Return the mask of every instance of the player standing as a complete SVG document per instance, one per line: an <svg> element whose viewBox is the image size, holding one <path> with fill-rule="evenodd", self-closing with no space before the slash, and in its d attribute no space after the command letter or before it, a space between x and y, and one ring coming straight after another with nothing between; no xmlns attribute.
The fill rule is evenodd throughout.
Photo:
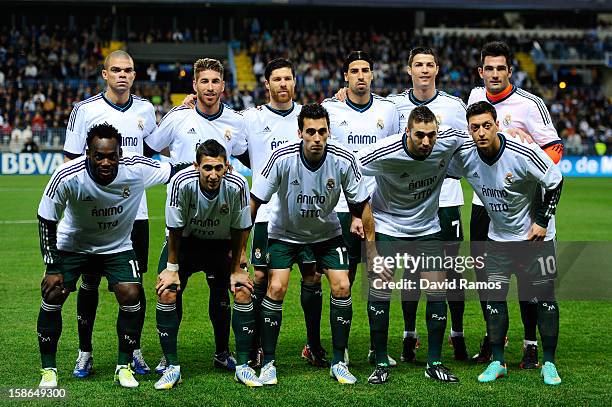
<svg viewBox="0 0 612 407"><path fill-rule="evenodd" d="M511 133L517 129L525 131L556 164L560 161L563 151L563 145L554 127L548 110L541 98L511 84L513 58L510 48L503 42L491 42L483 46L478 71L486 86L474 88L469 96L468 105L481 101L487 101L494 106L500 119L500 129ZM521 316L524 327L524 354L520 364L520 368L531 369L538 367L538 351L536 331L537 323L537 306L521 300L520 304ZM489 217L475 192L473 200L470 228L470 234L474 249L473 256L477 256L482 247L478 242L487 240ZM490 361L491 353L488 337L484 337L480 352L473 357L477 362L484 363ZM555 221L553 216L548 226L548 230L555 235ZM481 301L483 316L487 318L485 303ZM476 270L482 277L482 270Z"/></svg>
<svg viewBox="0 0 612 407"><path fill-rule="evenodd" d="M325 273L330 283L331 292L330 305L330 321L332 333L333 353L330 375L341 383L351 384L356 382L356 378L351 374L343 361L344 353L348 341L352 317L351 289L348 277L348 261L340 224L334 209L342 192L345 196L353 214L362 219L367 239L373 241L373 222L368 202L369 196L353 154L333 141L329 141L329 118L325 109L318 104L310 104L302 107L298 120L300 142L288 144L274 151L253 187L251 204L252 218L255 219L260 205L267 202L275 192L286 199L279 199L278 211L271 212L268 227L268 280L268 290L262 304L261 322L264 363L259 380L264 384L277 384L275 353L282 317L282 304L287 289L291 267L298 261L304 245L310 246L316 259L318 268Z"/></svg>
<svg viewBox="0 0 612 407"><path fill-rule="evenodd" d="M42 367L41 389L57 387L56 351L62 328L61 308L70 292L76 290L76 283L82 273L106 276L110 289L114 292L120 307L117 320L117 329L119 349L115 378L123 387L136 387L139 383L134 379L130 364L134 348L138 342L141 332L140 318L141 310L140 300L141 280L137 258L133 250L130 235L133 223L138 213L143 193L147 187L168 182L175 168L167 163L162 163L137 155L122 157L120 133L110 124L97 124L88 130L86 156L65 163L56 170L46 187L38 209L40 244L46 271L42 284L42 302L38 318L37 328Z"/></svg>
<svg viewBox="0 0 612 407"><path fill-rule="evenodd" d="M85 154L87 134L90 128L97 124L106 123L112 124L122 135L122 151L143 155L143 140L151 134L156 125L155 111L153 105L147 100L129 93L136 75L132 58L126 51L118 50L110 53L105 59L102 76L106 84L106 90L75 105L69 119L64 147L65 162ZM77 316L79 339L79 352L73 374L77 379L89 376L93 370L92 336L99 296L98 289L100 282L100 276L84 274L77 296ZM139 273L146 273L148 266L149 232L148 214L146 194L143 194L141 204L132 229L131 238L138 261ZM136 373L147 374L150 370L143 357L140 343L136 343L132 362ZM141 289L140 296L141 311L138 323L141 331L144 323L146 306L145 291Z"/></svg>
<svg viewBox="0 0 612 407"><path fill-rule="evenodd" d="M295 80L293 66L289 59L277 58L267 64L264 71L265 85L271 98L268 104L249 109L243 112L246 124L246 135L249 156L254 182L258 179L273 150L287 143L297 141L298 125L297 119L302 106L292 101L295 94ZM302 277L301 286L301 303L304 313L307 336L307 342L301 355L314 366L325 367L329 366L325 351L321 345L320 332L320 325L322 309L322 291L320 275L316 272L314 259L310 250L305 249L299 262ZM268 284L267 273L267 262L268 222L271 212L278 204L278 198L275 193L269 203L260 206L254 226L251 248L251 262L254 268L254 305L256 316L260 313L262 301L266 293ZM253 367L261 367L261 359L259 335L257 334L255 341L255 348L251 359Z"/></svg>
<svg viewBox="0 0 612 407"><path fill-rule="evenodd" d="M481 382L489 382L508 375L504 357L504 341L508 328L508 309L506 299L512 272L517 274L519 299L534 305L537 311L536 321L540 331L544 355L541 373L546 384L557 385L561 383L554 361L559 332L559 308L555 298L554 285L556 275L555 232L549 227L561 194L563 179L559 169L548 155L537 146L513 140L499 131L496 109L485 100L469 106L466 114L473 142L468 142L457 151L449 172L450 176L455 172L466 178L478 195L491 219L486 247L487 258L485 266L488 282L498 284L500 288L489 291L487 305L487 329L492 349L492 361L487 368L477 379ZM525 241L544 241L538 244L529 244ZM546 191L540 200L542 188Z"/></svg>
<svg viewBox="0 0 612 407"><path fill-rule="evenodd" d="M411 111L405 132L390 136L360 151L357 155L363 174L376 177L376 188L372 198L372 207L376 230L376 241L381 252L389 248L391 242L411 242L407 250L412 246L412 256L422 256L421 250L429 256L441 257L443 253L441 242L441 228L437 213L439 197L447 167L454 152L466 139L461 132L449 128L439 131L436 117L427 106L418 106ZM436 287L427 291L426 321L428 330L428 360L425 377L444 382L452 383L460 381L441 362L442 345L446 326L447 309L444 289ZM386 353L388 335L390 300L391 292L371 285L368 306L368 314L375 347L377 367L369 379L369 383L378 384L388 381ZM419 267L420 278L429 281L444 281L446 273L437 267Z"/></svg>
<svg viewBox="0 0 612 407"><path fill-rule="evenodd" d="M243 116L221 103L221 96L224 90L224 67L218 60L206 58L197 60L194 64L193 88L196 93L197 101L194 109L183 105L174 108L168 112L160 122L157 128L145 142L152 149L159 152L168 147L171 162L190 161L195 161L197 147L207 140L213 139L220 143L227 153L237 157L245 154L247 148L245 137L245 124ZM207 275L207 282L210 288L209 314L215 335L215 354L212 359L215 366L235 370L235 360L229 351L229 340L231 313L228 290L228 281L220 281L212 279L212 275ZM158 268L159 273L166 268L168 252L167 241L161 252ZM179 325L182 317L182 297L179 292L176 303ZM155 370L162 374L168 363L163 357Z"/></svg>
<svg viewBox="0 0 612 407"><path fill-rule="evenodd" d="M349 84L345 92L339 92L338 97L323 100L322 106L328 111L330 119L330 130L332 139L338 141L354 153L388 136L399 132L399 115L395 105L386 99L371 93L371 85L373 78L373 61L367 52L361 51L353 51L347 55L343 65L344 80ZM350 231L352 217L346 201L342 195L335 210L342 226L342 232L349 258L349 278L352 285L354 281L358 265L361 261L361 238ZM370 195L375 187L375 180L371 177L364 177ZM375 359L372 341L368 359L373 365ZM390 366L396 366L395 359L389 358ZM345 363L349 363L348 352L345 356Z"/></svg>
<svg viewBox="0 0 612 407"><path fill-rule="evenodd" d="M435 115L439 126L446 126L463 131L468 127L465 118L466 106L460 98L452 96L436 88L436 78L439 71L439 62L433 49L426 47L416 47L411 50L409 57L407 71L411 78L412 87L402 93L389 95L388 99L395 103L400 114L400 129L407 128L406 123L411 111L418 106L427 106ZM460 181L448 178L443 181L440 197L438 214L443 241L458 243L444 247L448 256L457 255L459 248L459 242L463 240L463 232L460 214L460 208L464 201ZM466 360L468 356L463 331L463 317L465 306L464 302L465 296L463 290L457 290L452 293L446 293L450 296L448 301L451 320L451 329L450 336L454 351L455 360ZM414 361L417 341L416 320L419 293L416 291L410 295L416 298L402 300L402 308L404 319L404 325L402 361ZM449 272L449 279L458 276Z"/></svg>
<svg viewBox="0 0 612 407"><path fill-rule="evenodd" d="M166 203L166 223L169 231L168 244L168 261L164 270L159 273L157 286L158 300L156 316L160 342L168 365L162 376L155 385L155 389L169 389L181 381L181 373L177 350L179 320L176 307L177 297L183 295L190 277L193 273L204 270L208 278L225 284L235 293L234 312L234 329L238 359L236 370L236 379L249 386L261 386L254 371L247 365L248 358L255 326L255 317L250 292L252 288L248 272L240 267L240 257L246 244L251 225L248 182L241 175L229 173L227 155L223 147L215 140L207 140L198 147L194 167L179 172L171 181Z"/></svg>

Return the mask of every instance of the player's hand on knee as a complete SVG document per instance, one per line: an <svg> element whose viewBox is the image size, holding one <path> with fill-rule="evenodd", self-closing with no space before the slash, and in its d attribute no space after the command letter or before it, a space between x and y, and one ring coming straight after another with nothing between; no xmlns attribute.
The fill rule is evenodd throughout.
<svg viewBox="0 0 612 407"><path fill-rule="evenodd" d="M238 269L231 274L230 279L230 289L232 293L236 294L236 290L242 287L244 287L250 291L254 290L253 289L253 284L249 274L245 269Z"/></svg>
<svg viewBox="0 0 612 407"><path fill-rule="evenodd" d="M350 232L358 236L362 239L366 238L365 237L365 234L362 221L361 219L353 216L352 219L350 227Z"/></svg>
<svg viewBox="0 0 612 407"><path fill-rule="evenodd" d="M347 97L347 89L348 88L344 87L338 90L334 96L340 101L344 103Z"/></svg>
<svg viewBox="0 0 612 407"><path fill-rule="evenodd" d="M542 241L546 238L547 229L542 227L534 222L531 227L528 234L527 240L530 241Z"/></svg>
<svg viewBox="0 0 612 407"><path fill-rule="evenodd" d="M46 274L43 279L41 283L41 292L43 299L48 300L46 301L57 302L51 300L60 300L67 293L63 285L64 279L63 274Z"/></svg>
<svg viewBox="0 0 612 407"><path fill-rule="evenodd" d="M517 137L523 142L533 143L534 142L533 138L529 134L522 130L517 128L510 128L505 131L513 137L517 138Z"/></svg>
<svg viewBox="0 0 612 407"><path fill-rule="evenodd" d="M184 99L182 103L182 105L193 109L195 106L196 101L197 99L197 95L193 94L188 94Z"/></svg>
<svg viewBox="0 0 612 407"><path fill-rule="evenodd" d="M159 296L168 288L174 284L176 287L176 291L180 291L180 281L178 271L171 271L165 268L158 276L156 287L156 291Z"/></svg>

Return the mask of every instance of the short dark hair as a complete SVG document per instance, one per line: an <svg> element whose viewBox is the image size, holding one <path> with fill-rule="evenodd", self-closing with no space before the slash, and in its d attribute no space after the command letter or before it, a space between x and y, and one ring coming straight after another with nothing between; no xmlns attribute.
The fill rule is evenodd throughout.
<svg viewBox="0 0 612 407"><path fill-rule="evenodd" d="M414 48L410 51L408 62L408 66L411 67L412 65L413 60L416 55L421 54L432 55L434 59L435 64L438 65L438 59L436 54L432 48L428 47L419 46Z"/></svg>
<svg viewBox="0 0 612 407"><path fill-rule="evenodd" d="M495 121L497 120L497 115L495 107L487 101L481 101L472 104L468 106L466 113L466 121L470 122L469 121L470 117L481 114L490 113Z"/></svg>
<svg viewBox="0 0 612 407"><path fill-rule="evenodd" d="M407 124L409 129L411 129L415 123L429 123L433 122L437 124L437 119L433 112L426 106L418 106L412 110L408 118Z"/></svg>
<svg viewBox="0 0 612 407"><path fill-rule="evenodd" d="M343 66L343 73L347 73L350 64L355 61L362 60L366 61L369 65L371 70L373 70L373 61L368 53L360 50L351 51L348 55L344 61Z"/></svg>
<svg viewBox="0 0 612 407"><path fill-rule="evenodd" d="M225 162L227 159L227 154L225 148L217 141L213 139L209 139L198 145L196 152L196 162L199 164L204 156L212 157L214 158L219 157L223 157Z"/></svg>
<svg viewBox="0 0 612 407"><path fill-rule="evenodd" d="M291 70L291 74L295 77L295 73L294 71L293 64L288 59L282 58L275 58L267 63L265 68L264 75L266 81L269 81L271 75L274 70L284 68L288 68Z"/></svg>
<svg viewBox="0 0 612 407"><path fill-rule="evenodd" d="M118 145L121 146L122 138L121 134L119 132L115 127L108 123L106 122L92 126L87 133L87 137L86 141L88 149L91 149L93 140L96 137L103 139L113 139L117 140Z"/></svg>
<svg viewBox="0 0 612 407"><path fill-rule="evenodd" d="M481 55L480 60L481 66L483 66L485 57L490 56L494 57L499 56L505 56L507 66L510 67L512 64L513 55L509 47L505 42L501 41L494 41L485 44L481 50Z"/></svg>
<svg viewBox="0 0 612 407"><path fill-rule="evenodd" d="M329 115L327 111L324 107L319 104L315 103L311 103L303 106L298 116L298 127L302 131L304 123L304 119L318 119L325 118L327 123L328 128L330 126L330 122Z"/></svg>

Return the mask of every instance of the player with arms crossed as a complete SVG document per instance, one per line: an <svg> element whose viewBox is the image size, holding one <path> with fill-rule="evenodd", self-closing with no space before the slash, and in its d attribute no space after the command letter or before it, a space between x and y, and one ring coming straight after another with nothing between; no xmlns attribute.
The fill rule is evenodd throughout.
<svg viewBox="0 0 612 407"><path fill-rule="evenodd" d="M177 353L177 341L179 322L176 306L177 298L184 294L190 275L203 269L210 279L224 285L229 282L228 287L218 287L226 290L230 287L235 296L233 322L238 360L235 376L237 380L249 386L261 386L255 373L247 364L254 329L255 319L250 292L252 285L248 272L240 267L240 256L246 244L251 225L248 182L241 175L228 172L227 154L222 146L216 140L207 140L198 147L194 167L179 172L171 181L166 203L166 224L169 231L167 265L158 277L157 327L163 352L168 365L162 376L155 385L155 389L170 389L182 380Z"/></svg>
<svg viewBox="0 0 612 407"><path fill-rule="evenodd" d="M369 196L353 154L333 141L329 141L329 117L325 109L317 104L309 104L302 107L298 120L300 142L292 143L275 150L253 186L251 204L252 219L255 219L260 205L267 202L275 192L286 199L279 199L278 210L271 213L268 225L268 277L269 281L267 293L262 303L261 328L264 363L259 379L264 384L277 384L275 354L282 318L282 305L286 292L292 265L298 261L304 245L310 246L317 262L317 267L326 274L331 287L330 311L333 351L330 374L335 379L344 384L354 384L356 380L343 361L344 353L348 341L352 317L351 289L348 277L348 259L338 218L334 211L340 195L344 193L353 214L362 219L367 241L374 241L373 220L368 202Z"/></svg>
<svg viewBox="0 0 612 407"><path fill-rule="evenodd" d="M246 135L249 156L254 182L259 177L273 150L287 143L297 141L298 124L297 118L303 106L292 101L296 90L293 66L290 60L278 57L267 64L264 71L265 85L271 98L268 104L248 109L243 113L246 124ZM302 276L300 297L305 319L307 342L301 354L312 366L325 367L330 366L325 351L321 344L320 329L322 306L322 290L320 276L316 272L314 259L310 250L305 249L299 262L300 271ZM275 193L269 203L260 206L254 226L251 248L251 263L255 269L253 289L255 313L259 315L263 299L266 294L268 284L267 273L267 262L268 222L271 210L278 205L278 198ZM251 357L251 363L254 368L260 367L263 355L260 346L259 332L255 337L254 347Z"/></svg>
<svg viewBox="0 0 612 407"><path fill-rule="evenodd" d="M440 193L448 164L457 148L467 139L461 132L448 128L439 130L436 117L427 106L419 106L412 110L404 133L393 135L361 150L357 155L362 173L376 178L376 188L371 200L376 230L376 241L381 252L393 242L412 242L410 246L419 247L412 256L420 256L423 249L430 256L443 256L441 230L437 213ZM446 325L447 310L444 288L427 289L426 321L428 330L428 359L425 376L438 381L454 383L459 381L441 361L441 354ZM387 382L389 373L386 367L388 363L386 355L391 291L371 285L368 306L371 334L374 338L377 367L368 379L373 385ZM433 267L422 267L417 270L421 279L436 282L444 281L446 272ZM396 253L385 253L392 256Z"/></svg>
<svg viewBox="0 0 612 407"><path fill-rule="evenodd" d="M486 86L474 88L469 96L468 105L481 101L487 101L494 106L500 119L500 129L511 134L522 131L528 134L555 163L560 163L563 151L563 145L553 125L549 112L542 99L510 83L512 75L512 52L504 42L492 42L484 45L481 51L481 66L477 69ZM520 304L521 316L524 327L524 354L519 367L526 369L538 368L538 351L536 331L537 325L537 306L521 300ZM473 200L470 229L474 258L480 254L482 242L487 240L489 217L475 192ZM473 359L480 363L487 363L491 356L491 349L487 336L482 343L480 352ZM553 217L547 227L555 235L555 221ZM486 321L485 301L481 301L483 315ZM483 270L476 270L479 276L483 276Z"/></svg>
<svg viewBox="0 0 612 407"><path fill-rule="evenodd" d="M328 111L330 119L330 130L332 139L340 142L347 148L356 153L363 148L399 131L399 115L395 105L386 99L371 93L371 85L373 78L373 62L369 54L363 51L352 51L346 58L343 64L344 80L349 84L345 91L339 92L338 97L327 99L322 102L322 106ZM335 210L342 226L343 235L349 258L349 279L353 285L358 265L361 261L361 238L349 230L353 219L346 201L342 195ZM369 192L373 192L375 185L375 180L371 177L363 177ZM373 365L375 359L372 341L368 359ZM389 357L390 366L396 366L396 361ZM348 352L345 356L345 363L349 363Z"/></svg>
<svg viewBox="0 0 612 407"><path fill-rule="evenodd" d="M435 51L427 47L415 47L410 52L407 69L413 87L399 94L391 94L387 98L395 103L400 114L400 128L404 129L411 111L418 106L427 106L435 115L439 126L446 126L463 131L468 127L465 118L466 106L460 98L451 95L436 88L436 79L440 68ZM463 239L463 232L460 214L460 208L464 201L460 181L446 177L442 185L438 212L443 242L458 242L445 247L446 254L450 256L457 255L460 243ZM454 350L454 359L467 361L468 357L463 330L463 317L465 306L464 302L465 296L463 290L455 290L447 293L451 322L450 340ZM404 325L402 361L412 361L416 360L415 349L417 343L416 320L419 293L417 289L410 296L415 297L401 301L404 320ZM449 279L456 279L459 275L449 270Z"/></svg>
<svg viewBox="0 0 612 407"><path fill-rule="evenodd" d="M194 71L193 88L197 96L196 105L193 109L183 105L176 107L167 113L151 136L147 138L146 143L152 150L161 151L168 148L171 162L194 161L197 147L207 140L213 139L220 143L228 154L242 157L246 154L245 125L243 116L223 104L220 99L224 89L224 67L218 60L206 58L198 60L194 63ZM213 362L214 366L231 370L235 370L235 360L229 350L229 340L231 313L228 288L229 280L225 282L210 280L211 274L206 277L210 288L209 315L215 334L215 351ZM167 244L164 244L158 266L158 273L166 268L168 252ZM176 306L180 325L182 315L182 296L178 296ZM163 357L154 371L161 374L167 366L167 362Z"/></svg>
<svg viewBox="0 0 612 407"><path fill-rule="evenodd" d="M56 353L62 326L61 309L70 292L75 290L79 276L83 273L106 276L111 290L115 293L119 306L117 321L117 331L119 342L119 352L115 378L123 387L138 387L130 366L133 350L141 334L140 313L141 275L130 237L132 225L138 213L142 196L146 187L167 183L178 167L156 161L137 155L122 157L120 133L111 125L105 123L93 126L87 133L87 146L86 155L64 164L58 168L47 185L38 209L40 244L46 271L41 285L42 301L38 319L37 328L42 365L42 378L39 386L45 388L57 387Z"/></svg>
<svg viewBox="0 0 612 407"><path fill-rule="evenodd" d="M87 131L96 124L111 123L122 135L122 151L143 155L143 140L149 136L156 127L155 109L147 100L129 93L136 75L132 58L125 51L119 50L110 53L105 59L102 76L106 84L106 90L75 105L69 119L64 147L65 162L85 154ZM89 376L93 369L92 336L99 296L98 289L100 282L100 276L84 274L77 296L77 316L79 339L79 352L73 374L77 379ZM141 204L132 229L131 238L134 250L138 259L139 273L146 273L148 268L149 228L146 194L143 194ZM143 358L140 343L136 343L132 363L136 373L143 374L151 371ZM145 290L140 293L141 314L139 322L141 329L144 323L146 306Z"/></svg>
<svg viewBox="0 0 612 407"><path fill-rule="evenodd" d="M485 267L488 282L498 284L501 288L488 291L487 312L487 329L492 349L492 361L487 368L477 379L481 382L489 382L508 375L504 357L504 343L508 328L508 309L506 300L511 273L517 274L520 301L530 301L537 309L537 321L542 341L544 357L541 373L546 384L557 385L561 383L554 361L559 332L559 308L555 298L554 285L556 270L554 231L548 227L555 212L561 193L563 179L560 171L549 156L536 145L513 140L506 134L499 132L496 109L488 102L482 101L469 106L467 110L468 128L473 140L464 144L457 152L449 169L449 175L465 176L480 198L491 219L486 248L487 257ZM524 241L543 241L531 246ZM540 199L542 188L545 192L544 197Z"/></svg>

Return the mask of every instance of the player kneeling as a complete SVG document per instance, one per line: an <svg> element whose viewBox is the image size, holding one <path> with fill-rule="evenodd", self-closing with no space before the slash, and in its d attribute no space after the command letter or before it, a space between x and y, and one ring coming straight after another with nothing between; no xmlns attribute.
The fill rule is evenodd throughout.
<svg viewBox="0 0 612 407"><path fill-rule="evenodd" d="M177 351L177 335L181 316L177 310L177 301L181 298L190 275L201 270L205 271L211 289L226 292L230 287L234 295L234 305L233 326L235 334L237 355L236 380L248 386L261 386L256 374L247 364L255 323L255 318L250 294L252 283L247 271L241 268L241 255L243 254L251 225L248 182L240 175L228 172L227 152L216 140L208 140L198 147L194 167L181 171L172 179L166 203L166 221L169 232L168 243L168 261L166 269L159 273L157 287L158 299L156 315L158 331L161 345L167 364L162 376L155 384L155 389L169 389L181 382L181 374Z"/></svg>

